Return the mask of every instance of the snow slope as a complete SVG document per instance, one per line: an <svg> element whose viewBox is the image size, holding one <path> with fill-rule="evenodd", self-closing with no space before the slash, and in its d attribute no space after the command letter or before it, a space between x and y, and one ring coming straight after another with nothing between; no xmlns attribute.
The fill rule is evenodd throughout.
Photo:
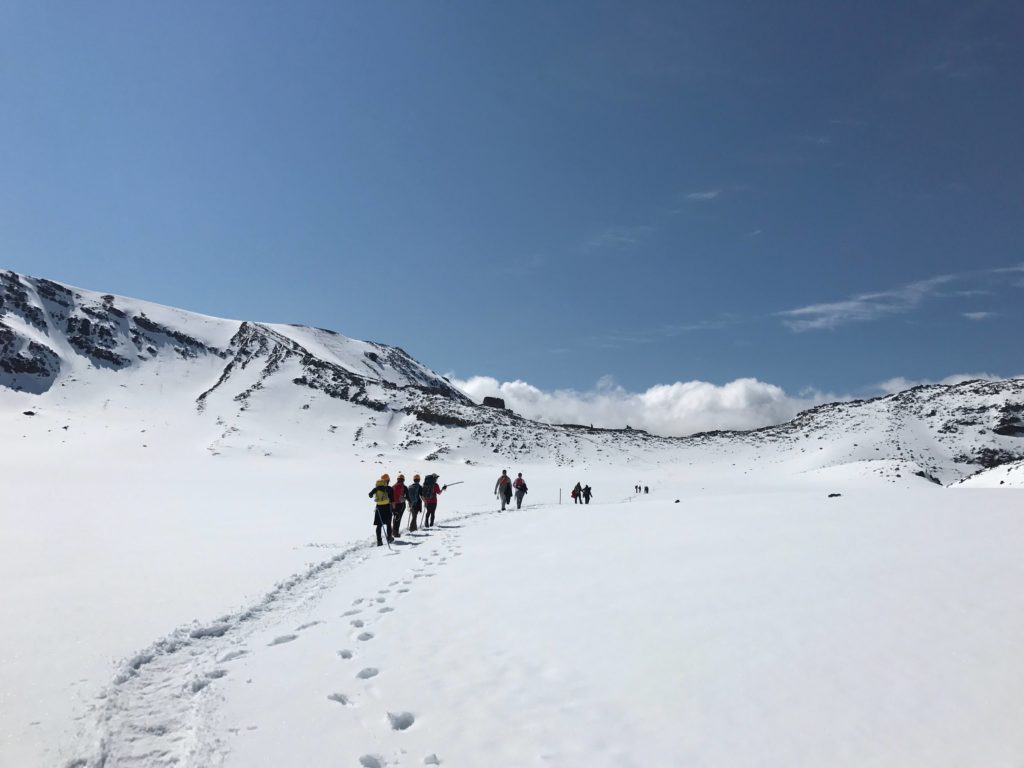
<svg viewBox="0 0 1024 768"><path fill-rule="evenodd" d="M444 379L397 348L303 327L223 320L2 271L0 278L0 431L7 503L0 506L0 617L0 765L420 765L433 754L447 765L817 765L1000 764L1022 756L1009 721L1020 718L1021 573L1011 546L1020 536L1020 461L1024 456L1024 381L921 387L875 400L822 406L774 428L667 439L635 431L546 425L473 404ZM442 496L439 529L388 552L368 547L371 513L366 491L382 470L440 471L443 482L465 481ZM527 511L497 516L490 491L502 467L524 472L531 485ZM557 503L577 480L595 486L595 504L577 510ZM631 497L637 482L653 487L653 498ZM354 676L366 666L379 672L365 681Z"/></svg>

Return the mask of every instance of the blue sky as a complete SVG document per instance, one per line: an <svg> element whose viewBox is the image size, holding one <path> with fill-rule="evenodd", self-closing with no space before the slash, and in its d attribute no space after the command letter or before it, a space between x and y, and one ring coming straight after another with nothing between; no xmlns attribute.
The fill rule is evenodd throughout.
<svg viewBox="0 0 1024 768"><path fill-rule="evenodd" d="M1017 2L530 2L60 3L8 0L0 15L0 264L19 271L229 317L311 324L398 345L441 372L525 380L539 389L608 390L608 375L627 392L696 379L720 384L751 376L786 390L863 394L895 376L918 381L966 372L1018 375L1024 271L1003 271L1024 264L1024 6Z"/></svg>

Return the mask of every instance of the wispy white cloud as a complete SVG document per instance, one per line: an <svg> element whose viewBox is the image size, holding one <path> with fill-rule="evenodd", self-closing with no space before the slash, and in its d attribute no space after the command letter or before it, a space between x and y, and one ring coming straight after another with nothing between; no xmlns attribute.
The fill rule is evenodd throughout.
<svg viewBox="0 0 1024 768"><path fill-rule="evenodd" d="M913 282L896 289L881 292L857 294L843 301L815 304L777 313L785 326L796 332L813 330L832 329L851 323L872 321L882 317L910 312L916 308L940 287L956 279L956 275L941 275L929 279Z"/></svg>
<svg viewBox="0 0 1024 768"><path fill-rule="evenodd" d="M826 135L820 135L806 134L799 137L801 142L818 146L826 146L831 144L831 138Z"/></svg>
<svg viewBox="0 0 1024 768"><path fill-rule="evenodd" d="M1024 261L1022 263L1008 267L995 269L991 271L998 274L1016 273L1020 273L1024 272Z"/></svg>
<svg viewBox="0 0 1024 768"><path fill-rule="evenodd" d="M679 382L654 386L643 392L629 392L607 377L602 378L593 389L584 392L568 389L545 391L524 381L501 382L491 377L475 376L468 379L449 378L478 403L486 396L502 397L509 408L528 418L553 423L592 424L596 427L623 428L627 425L661 435L682 435L717 429L749 429L788 421L800 411L835 398L821 393L809 392L796 396L789 395L780 387L751 378L743 378L721 385L700 381Z"/></svg>
<svg viewBox="0 0 1024 768"><path fill-rule="evenodd" d="M989 311L974 311L970 312L961 312L962 316L973 321L982 321L994 317L997 313Z"/></svg>
<svg viewBox="0 0 1024 768"><path fill-rule="evenodd" d="M644 241L655 231L655 226L645 224L641 225L618 227L610 227L593 234L582 243L582 250L589 251L607 249L618 249L638 244Z"/></svg>
<svg viewBox="0 0 1024 768"><path fill-rule="evenodd" d="M610 349L628 345L647 344L693 332L712 331L722 330L741 322L740 316L733 314L722 314L716 318L683 323L662 325L654 328L626 331L614 329L587 339L586 343L591 346Z"/></svg>
<svg viewBox="0 0 1024 768"><path fill-rule="evenodd" d="M722 193L722 189L711 189L713 190L691 192L685 195L687 200L699 202L713 200L719 197Z"/></svg>

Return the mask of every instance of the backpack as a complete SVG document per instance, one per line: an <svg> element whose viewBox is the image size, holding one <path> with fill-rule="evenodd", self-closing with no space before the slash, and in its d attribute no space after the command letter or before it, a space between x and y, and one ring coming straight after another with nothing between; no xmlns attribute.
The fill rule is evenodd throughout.
<svg viewBox="0 0 1024 768"><path fill-rule="evenodd" d="M391 502L388 492L388 486L384 485L379 485L370 491L369 496L375 499L375 503L378 505L390 504Z"/></svg>

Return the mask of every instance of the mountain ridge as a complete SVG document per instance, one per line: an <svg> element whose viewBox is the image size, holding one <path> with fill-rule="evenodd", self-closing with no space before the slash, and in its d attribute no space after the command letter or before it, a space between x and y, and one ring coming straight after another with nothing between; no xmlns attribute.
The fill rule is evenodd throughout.
<svg viewBox="0 0 1024 768"><path fill-rule="evenodd" d="M396 346L356 340L330 330L297 325L228 320L129 298L75 288L52 280L0 270L0 392L6 389L12 408L51 408L72 418L104 419L94 411L119 405L129 421L161 414L166 425L192 430L211 455L242 451L269 456L313 450L337 451L346 432L352 434L352 446L368 452L390 450L428 460L444 456L470 463L534 460L569 465L615 461L648 466L710 457L725 461L740 455L755 462L784 454L787 468L817 469L861 462L886 476L902 479L903 471L947 486L983 470L1024 459L1024 380L969 381L951 385L923 385L871 399L832 402L807 409L788 422L746 431L722 430L665 438L639 430L534 422L512 412L478 405L449 381ZM906 470L879 470L878 461L894 462Z"/></svg>

